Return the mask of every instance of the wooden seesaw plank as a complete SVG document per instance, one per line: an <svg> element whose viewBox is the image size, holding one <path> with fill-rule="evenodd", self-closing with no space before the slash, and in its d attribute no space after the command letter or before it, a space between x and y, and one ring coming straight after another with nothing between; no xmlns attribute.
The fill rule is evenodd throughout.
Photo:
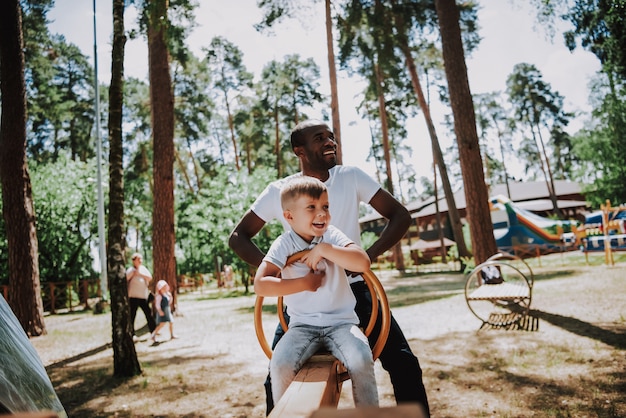
<svg viewBox="0 0 626 418"><path fill-rule="evenodd" d="M309 418L311 414L322 406L331 406L336 408L339 401L342 385L341 373L344 369L342 364L332 355L315 355L308 361L298 373L284 394L269 415L270 418Z"/></svg>

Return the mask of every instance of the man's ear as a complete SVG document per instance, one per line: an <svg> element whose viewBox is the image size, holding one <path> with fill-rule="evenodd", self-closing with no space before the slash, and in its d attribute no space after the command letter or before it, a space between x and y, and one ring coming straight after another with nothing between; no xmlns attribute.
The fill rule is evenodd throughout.
<svg viewBox="0 0 626 418"><path fill-rule="evenodd" d="M301 146L297 146L293 148L294 153L298 158L302 157L303 153L303 147Z"/></svg>

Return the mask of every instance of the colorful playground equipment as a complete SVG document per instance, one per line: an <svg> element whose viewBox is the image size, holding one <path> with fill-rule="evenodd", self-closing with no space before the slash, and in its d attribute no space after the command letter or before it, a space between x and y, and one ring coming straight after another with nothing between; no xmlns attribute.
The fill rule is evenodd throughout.
<svg viewBox="0 0 626 418"><path fill-rule="evenodd" d="M614 265L613 254L614 251L626 251L626 205L621 205L617 207L612 207L608 199L605 204L601 205L601 209L586 216L584 225L579 226L575 231L576 243L585 254L589 252L604 252L606 264Z"/></svg>
<svg viewBox="0 0 626 418"><path fill-rule="evenodd" d="M575 237L575 232L579 223L574 220L557 220L539 216L514 204L511 200L504 196L498 195L490 198L491 215L497 247L501 251L525 258L558 252L568 251L577 249Z"/></svg>

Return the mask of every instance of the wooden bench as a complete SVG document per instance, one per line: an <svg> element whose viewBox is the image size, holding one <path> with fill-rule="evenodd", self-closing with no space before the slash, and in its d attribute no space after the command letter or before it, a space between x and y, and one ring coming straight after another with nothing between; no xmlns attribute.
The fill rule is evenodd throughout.
<svg viewBox="0 0 626 418"><path fill-rule="evenodd" d="M516 284L504 282L499 284L483 284L471 293L468 297L468 299L475 300L497 300L514 301L521 298L524 299L530 298L530 294L531 292L530 287L520 284Z"/></svg>
<svg viewBox="0 0 626 418"><path fill-rule="evenodd" d="M498 253L474 268L467 276L465 288L465 297L470 311L483 322L483 326L488 325L495 327L503 327L519 322L528 316L532 297L532 289L534 281L532 270L521 258L505 253ZM499 275L492 283L481 274L486 270L496 268Z"/></svg>

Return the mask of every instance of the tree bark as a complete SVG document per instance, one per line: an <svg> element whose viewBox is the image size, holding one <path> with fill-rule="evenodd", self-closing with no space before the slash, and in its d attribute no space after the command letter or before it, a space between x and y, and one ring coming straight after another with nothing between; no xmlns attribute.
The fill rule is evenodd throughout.
<svg viewBox="0 0 626 418"><path fill-rule="evenodd" d="M418 100L419 105L422 110L431 140L433 153L433 158L440 173L444 194L448 208L448 214L454 239L456 243L459 257L468 257L472 255L467 248L463 234L461 218L458 211L454 197L447 170L434 124L431 117L429 105L426 101L417 72L416 66L408 42L406 35L406 28L403 17L397 13L393 13L394 19L399 34L398 39L399 45L405 57L413 88ZM395 5L395 1L391 3Z"/></svg>
<svg viewBox="0 0 626 418"><path fill-rule="evenodd" d="M469 86L459 23L459 11L454 0L436 0L435 5L439 21L445 70L450 95L451 105L454 117L454 124L464 185L467 217L470 227L472 246L475 263L479 264L497 252L497 248L493 231L489 207L487 188L485 182L482 161L478 139L473 102Z"/></svg>
<svg viewBox="0 0 626 418"><path fill-rule="evenodd" d="M26 122L27 118L26 91L24 72L25 63L24 59L21 8L18 0L8 0L0 2L0 91L2 99L2 113L0 123L0 179L2 186L3 214L6 230L8 246L9 293L8 302L27 335L38 336L46 333L40 283L38 257L38 245L31 185L26 154Z"/></svg>
<svg viewBox="0 0 626 418"><path fill-rule="evenodd" d="M384 95L382 86L383 84L383 78L378 64L374 64L374 68L378 98L379 109L382 131L382 139L387 178L386 185L387 191L392 195L394 195L390 157L389 137L387 116ZM401 241L392 248L396 269L400 271L405 271L404 257L403 256Z"/></svg>
<svg viewBox="0 0 626 418"><path fill-rule="evenodd" d="M174 213L174 185L173 176L174 154L174 99L169 64L169 54L166 38L168 21L167 16L168 0L156 0L146 4L149 9L148 40L150 92L151 100L151 112L153 132L153 166L154 188L153 221L153 268L155 276L167 281L175 298L177 286L176 279Z"/></svg>
<svg viewBox="0 0 626 418"><path fill-rule="evenodd" d="M114 365L114 375L118 377L128 377L138 375L142 372L137 356L133 339L134 326L131 322L125 267L124 204L122 119L123 100L124 54L126 38L124 31L124 0L113 0L113 41L111 75L111 81L109 89L109 116L108 123L110 150L109 161L109 198L107 267L109 287L111 298L112 332L112 341Z"/></svg>

